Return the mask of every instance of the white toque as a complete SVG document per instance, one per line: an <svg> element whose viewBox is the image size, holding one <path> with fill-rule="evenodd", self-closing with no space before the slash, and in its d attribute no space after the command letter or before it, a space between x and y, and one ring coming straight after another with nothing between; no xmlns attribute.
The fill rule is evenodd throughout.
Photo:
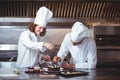
<svg viewBox="0 0 120 80"><path fill-rule="evenodd" d="M88 28L80 22L77 22L73 24L71 34L71 40L74 42L79 42L85 37L89 37L90 35Z"/></svg>
<svg viewBox="0 0 120 80"><path fill-rule="evenodd" d="M39 25L43 27L47 27L46 26L48 22L52 17L53 15L52 11L51 11L47 8L44 6L42 7L40 7L36 14L35 20L34 23Z"/></svg>

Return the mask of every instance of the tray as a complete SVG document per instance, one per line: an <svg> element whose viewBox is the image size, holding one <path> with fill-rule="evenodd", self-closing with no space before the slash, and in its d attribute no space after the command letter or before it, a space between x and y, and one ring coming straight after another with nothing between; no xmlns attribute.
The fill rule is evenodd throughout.
<svg viewBox="0 0 120 80"><path fill-rule="evenodd" d="M82 71L63 71L65 72L60 72L60 75L67 77L76 76L84 75L88 75L88 72Z"/></svg>

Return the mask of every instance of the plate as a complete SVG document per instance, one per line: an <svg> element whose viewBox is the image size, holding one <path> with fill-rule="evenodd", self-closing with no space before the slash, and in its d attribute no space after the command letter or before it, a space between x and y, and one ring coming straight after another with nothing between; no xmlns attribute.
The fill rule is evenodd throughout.
<svg viewBox="0 0 120 80"><path fill-rule="evenodd" d="M88 75L88 72L82 71L63 71L65 72L60 72L60 75L68 77L73 76L77 76L84 75Z"/></svg>
<svg viewBox="0 0 120 80"><path fill-rule="evenodd" d="M60 71L48 71L48 68L43 68L44 73L45 72L52 73L58 73L63 71L63 68L60 68Z"/></svg>

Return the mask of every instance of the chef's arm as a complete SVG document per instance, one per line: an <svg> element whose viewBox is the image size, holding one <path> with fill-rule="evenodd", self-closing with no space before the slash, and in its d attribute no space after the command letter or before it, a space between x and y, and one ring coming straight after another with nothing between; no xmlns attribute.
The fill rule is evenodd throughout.
<svg viewBox="0 0 120 80"><path fill-rule="evenodd" d="M58 50L57 56L61 58L61 62L63 62L63 61L68 54L69 52L68 48L64 45L66 44L62 44L59 51Z"/></svg>
<svg viewBox="0 0 120 80"><path fill-rule="evenodd" d="M50 44L51 43L38 42L31 41L28 34L21 34L19 42L26 46L27 47L32 49L36 49L42 51L40 52L44 52L47 48L51 50L54 48L54 45Z"/></svg>
<svg viewBox="0 0 120 80"><path fill-rule="evenodd" d="M59 61L63 62L66 56L65 54L61 53L56 55L62 60Z"/></svg>
<svg viewBox="0 0 120 80"><path fill-rule="evenodd" d="M63 62L64 58L66 57L66 53L64 53L58 52L57 56L54 56L53 61L53 62L58 63L59 62Z"/></svg>
<svg viewBox="0 0 120 80"><path fill-rule="evenodd" d="M58 55L56 56L61 58L61 62L63 62L64 58L66 57L69 52L68 47L69 45L68 44L69 40L68 35L66 35L63 41L57 54Z"/></svg>

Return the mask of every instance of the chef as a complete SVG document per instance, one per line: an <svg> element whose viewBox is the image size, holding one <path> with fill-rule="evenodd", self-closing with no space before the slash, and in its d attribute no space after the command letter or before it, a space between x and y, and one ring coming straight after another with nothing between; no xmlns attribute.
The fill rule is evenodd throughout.
<svg viewBox="0 0 120 80"><path fill-rule="evenodd" d="M77 68L81 68L92 69L96 67L97 60L96 51L96 45L94 40L90 35L89 29L84 25L82 24L84 23L79 22L75 22L70 33L66 34L66 35L61 45L60 49L57 54L58 55L53 58L53 62L57 62L56 63L61 61L61 63L70 51L71 57L71 63L64 64L64 66L74 67Z"/></svg>
<svg viewBox="0 0 120 80"><path fill-rule="evenodd" d="M44 6L42 8L41 6L37 12L34 22L29 24L28 28L29 26L29 29L27 30L22 32L19 38L18 47L18 53L16 65L19 68L28 67L32 67L37 66L38 63L42 64L41 63L44 61L50 61L50 56L42 54L40 53L43 52L48 49L51 50L55 49L54 48L54 45L50 43L42 42L37 41L44 36L46 32L46 26L49 20L52 18L53 14L49 9Z"/></svg>

